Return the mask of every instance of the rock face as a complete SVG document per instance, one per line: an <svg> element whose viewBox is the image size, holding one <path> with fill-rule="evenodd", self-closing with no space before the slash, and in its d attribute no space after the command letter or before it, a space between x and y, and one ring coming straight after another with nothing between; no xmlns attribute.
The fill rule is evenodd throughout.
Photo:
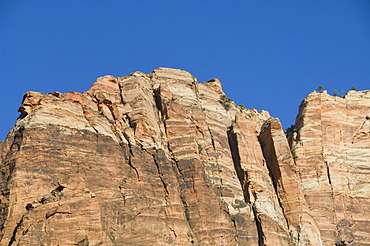
<svg viewBox="0 0 370 246"><path fill-rule="evenodd" d="M321 237L325 245L333 245L338 242L342 242L352 245L370 245L370 183L369 179L370 171L370 91L350 91L344 98L334 97L324 93L312 93L308 95L301 105L299 114L297 118L296 125L290 132L289 136L296 165L296 170L299 175L300 183L311 214L319 226Z"/></svg>
<svg viewBox="0 0 370 246"><path fill-rule="evenodd" d="M187 71L159 67L150 74L138 72L119 78L108 76L99 78L87 92L49 93L27 92L19 110L21 114L6 140L0 143L0 245L244 245L370 245L370 212L368 212L370 183L365 177L369 174L370 142L370 93L351 91L344 99L321 93L311 93L302 103L296 125L287 131L288 141L278 119L272 117L265 111L248 110L237 106L223 93L220 82L216 79L200 83Z"/></svg>

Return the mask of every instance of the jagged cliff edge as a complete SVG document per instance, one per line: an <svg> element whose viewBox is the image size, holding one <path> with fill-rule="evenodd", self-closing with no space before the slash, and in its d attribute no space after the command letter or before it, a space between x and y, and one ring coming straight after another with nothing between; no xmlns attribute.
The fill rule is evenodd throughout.
<svg viewBox="0 0 370 246"><path fill-rule="evenodd" d="M264 245L332 245L341 243L361 245L370 245L369 231L370 215L368 211L370 183L366 177L369 173L370 101L366 91L351 91L345 98L333 97L324 93L312 93L302 102L295 126L288 131L288 141L278 119L270 117L266 111L248 110L237 106L225 96L217 79L200 83L187 71L165 68L159 68L148 74L137 72L121 78L106 76L98 79L88 91L81 94L76 92L43 94L35 92L27 92L20 109L21 115L5 141L0 142L1 179L0 194L0 245Z"/></svg>

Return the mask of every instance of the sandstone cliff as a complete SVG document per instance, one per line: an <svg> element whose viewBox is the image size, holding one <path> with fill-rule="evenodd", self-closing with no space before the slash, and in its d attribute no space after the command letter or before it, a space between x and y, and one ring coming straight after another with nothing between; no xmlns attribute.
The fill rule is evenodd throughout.
<svg viewBox="0 0 370 246"><path fill-rule="evenodd" d="M265 111L248 110L237 106L223 93L220 82L216 79L200 83L187 71L165 68L159 68L148 74L136 72L128 76L118 78L107 76L99 78L86 93L47 93L27 92L19 110L21 115L5 141L0 142L0 245L331 245L343 243L353 245L370 245L370 215L368 211L370 183L366 177L369 173L370 144L370 98L366 92L351 91L345 98L332 97L324 93L312 93L303 101L295 126L288 131L288 141L278 119L272 117Z"/></svg>
<svg viewBox="0 0 370 246"><path fill-rule="evenodd" d="M319 225L322 239L325 245L333 245L337 242L353 242L349 245L370 245L370 183L369 179L370 169L370 91L349 91L344 98L334 97L324 93L311 93L305 98L300 107L300 111L296 121L296 126L290 130L289 138L296 165L296 171L300 177L300 183L312 216Z"/></svg>

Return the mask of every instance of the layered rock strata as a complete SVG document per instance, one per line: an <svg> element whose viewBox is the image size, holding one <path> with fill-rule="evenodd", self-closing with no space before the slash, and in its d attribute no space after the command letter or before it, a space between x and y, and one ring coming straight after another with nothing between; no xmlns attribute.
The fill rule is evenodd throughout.
<svg viewBox="0 0 370 246"><path fill-rule="evenodd" d="M322 93L313 92L306 97L300 106L300 110L295 126L290 130L289 137L301 186L312 215L319 226L321 237L325 245L343 244L350 245L370 245L370 213L369 209L370 199L370 183L369 179L370 171L369 159L370 155L370 91L358 91L350 90L344 98L330 96L326 92Z"/></svg>
<svg viewBox="0 0 370 246"><path fill-rule="evenodd" d="M351 92L343 99L320 93L310 94L302 104L296 125L288 131L289 144L278 119L272 117L265 111L250 110L237 106L223 93L220 82L216 79L200 83L187 71L160 67L149 74L138 72L119 78L108 76L99 78L87 92L47 93L27 92L19 110L21 115L5 141L0 142L0 245L332 245L336 243L370 244L368 236L370 216L367 211L369 184L365 178L369 167L366 163L369 151L366 142L369 132L367 112L370 103L365 92Z"/></svg>

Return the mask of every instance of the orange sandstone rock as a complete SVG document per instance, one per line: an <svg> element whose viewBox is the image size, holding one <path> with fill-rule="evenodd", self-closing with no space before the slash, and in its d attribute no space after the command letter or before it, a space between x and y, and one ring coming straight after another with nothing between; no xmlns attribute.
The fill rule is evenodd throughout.
<svg viewBox="0 0 370 246"><path fill-rule="evenodd" d="M290 131L290 140L302 189L312 215L319 227L322 239L325 245L332 245L342 242L351 245L370 245L370 215L368 207L370 200L370 182L368 177L370 172L369 159L369 133L370 97L369 91L351 91L343 98L330 96L325 91L321 93L314 92L308 95L301 105L299 114L297 118L295 129Z"/></svg>
<svg viewBox="0 0 370 246"><path fill-rule="evenodd" d="M278 119L272 117L265 111L248 110L237 106L223 92L218 78L200 84L188 71L160 67L149 74L138 72L122 77L105 76L98 79L86 93L47 93L27 92L19 110L21 115L5 141L0 142L0 245L332 245L339 241L367 246L370 242L368 233L370 217L366 206L369 202L368 162L369 112L370 101L366 92L350 92L344 99L317 93L310 94L303 102L295 127L288 131L288 142Z"/></svg>

